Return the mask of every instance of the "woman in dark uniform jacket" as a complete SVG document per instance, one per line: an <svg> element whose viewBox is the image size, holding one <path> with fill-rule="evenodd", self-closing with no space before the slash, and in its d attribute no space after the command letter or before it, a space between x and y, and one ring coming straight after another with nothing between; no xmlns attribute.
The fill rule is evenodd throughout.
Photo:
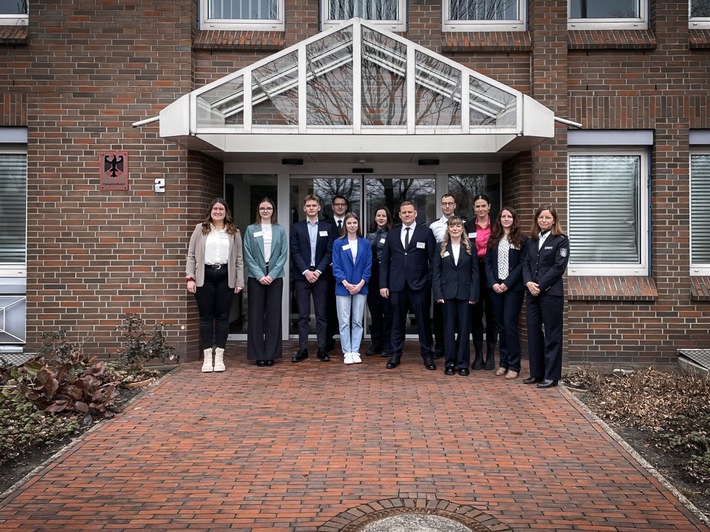
<svg viewBox="0 0 710 532"><path fill-rule="evenodd" d="M371 345L366 351L366 355L374 355L381 354L385 356L390 356L391 344L392 313L389 299L381 296L378 289L368 290L367 303L371 318L371 325L370 329ZM375 212L374 220L367 237L371 244L372 256L372 267L369 285L373 287L379 287L380 265L382 258L382 252L386 239L387 234L393 225L392 215L386 207L380 207Z"/></svg>
<svg viewBox="0 0 710 532"><path fill-rule="evenodd" d="M475 248L465 233L462 220L453 215L447 222L447 231L441 244L434 257L432 277L434 300L443 304L444 330L445 375L454 375L456 369L461 376L469 376L470 353L469 332L471 319L470 314L471 308L480 298L478 260Z"/></svg>
<svg viewBox="0 0 710 532"><path fill-rule="evenodd" d="M548 388L557 385L561 377L562 359L562 344L564 297L563 276L569 260L569 240L563 233L555 208L550 205L543 205L537 209L526 256L523 265L523 279L527 290L526 307L530 377L524 380L525 385L537 383L537 388Z"/></svg>
<svg viewBox="0 0 710 532"><path fill-rule="evenodd" d="M495 374L510 380L518 377L521 367L521 354L519 334L519 320L524 294L524 285L522 281L522 263L527 251L527 238L520 229L518 216L515 210L505 206L499 213L488 243L488 249L485 260L486 277L499 339L499 367Z"/></svg>

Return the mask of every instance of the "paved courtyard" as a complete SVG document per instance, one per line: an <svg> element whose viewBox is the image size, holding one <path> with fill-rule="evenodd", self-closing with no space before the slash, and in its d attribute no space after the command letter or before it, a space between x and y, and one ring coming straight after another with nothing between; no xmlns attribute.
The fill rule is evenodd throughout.
<svg viewBox="0 0 710 532"><path fill-rule="evenodd" d="M346 366L337 358L326 364L314 358L292 365L289 354L273 367L258 368L246 361L241 345L228 351L226 373L201 374L199 361L184 364L129 405L123 413L93 430L0 503L0 530L110 530L164 529L268 531L272 530L437 530L431 518L451 519L451 530L586 530L595 531L708 530L706 526L602 429L562 388L539 390L518 380L509 381L480 370L465 378L426 370L411 343L399 368L386 371L384 357L363 357L363 364Z"/></svg>

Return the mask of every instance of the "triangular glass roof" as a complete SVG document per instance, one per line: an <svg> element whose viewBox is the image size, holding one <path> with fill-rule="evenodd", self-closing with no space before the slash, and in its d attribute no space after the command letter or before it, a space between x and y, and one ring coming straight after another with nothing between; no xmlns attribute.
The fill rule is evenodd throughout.
<svg viewBox="0 0 710 532"><path fill-rule="evenodd" d="M554 116L552 111L525 95L397 35L354 18L333 29L326 31L194 91L178 100L162 111L160 117L161 135L196 149L212 147L224 152L269 151L266 144L289 142L289 151L331 152L378 151L413 153L438 151L479 153L526 149L554 135ZM385 147L381 135L389 135ZM359 136L354 146L352 135Z"/></svg>

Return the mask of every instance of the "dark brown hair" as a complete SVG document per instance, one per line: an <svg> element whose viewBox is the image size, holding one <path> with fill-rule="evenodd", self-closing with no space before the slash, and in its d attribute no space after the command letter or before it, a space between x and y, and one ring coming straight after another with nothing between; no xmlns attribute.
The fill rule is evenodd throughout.
<svg viewBox="0 0 710 532"><path fill-rule="evenodd" d="M232 235L238 232L238 228L234 224L233 216L226 201L222 198L215 198L209 205L206 216L202 224L202 234L208 234L211 230L212 219L211 216L211 212L214 206L219 203L223 205L225 209L225 213L224 226L228 234Z"/></svg>
<svg viewBox="0 0 710 532"><path fill-rule="evenodd" d="M523 233L519 226L519 218L517 212L511 207L504 206L499 212L489 238L487 246L488 250L494 248L504 236L504 229L501 223L501 219L503 211L507 211L513 216L513 222L508 237L509 242L518 250L522 245L524 237Z"/></svg>

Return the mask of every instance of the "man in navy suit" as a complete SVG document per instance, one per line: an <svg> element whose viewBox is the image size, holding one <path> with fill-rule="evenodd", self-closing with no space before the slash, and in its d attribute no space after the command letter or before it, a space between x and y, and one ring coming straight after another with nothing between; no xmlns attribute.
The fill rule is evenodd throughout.
<svg viewBox="0 0 710 532"><path fill-rule="evenodd" d="M421 352L425 367L430 370L435 370L436 366L433 357L429 312L431 301L431 275L436 243L433 233L427 226L416 224L417 213L413 204L408 200L400 205L399 216L402 223L396 226L389 232L383 249L380 276L380 295L391 299L393 312L392 337L392 354L386 365L388 370L399 366L405 339L405 326L407 311L411 305L416 319Z"/></svg>
<svg viewBox="0 0 710 532"><path fill-rule="evenodd" d="M327 327L326 304L334 235L333 226L328 222L319 220L318 216L321 209L320 199L314 195L308 195L304 200L304 209L307 219L294 223L291 228L290 240L291 278L294 283L296 302L299 314L299 350L292 358L292 362L296 363L308 358L308 340L311 303L312 297L316 323L316 331L318 348L317 355L320 360L326 362L330 360L327 351Z"/></svg>

